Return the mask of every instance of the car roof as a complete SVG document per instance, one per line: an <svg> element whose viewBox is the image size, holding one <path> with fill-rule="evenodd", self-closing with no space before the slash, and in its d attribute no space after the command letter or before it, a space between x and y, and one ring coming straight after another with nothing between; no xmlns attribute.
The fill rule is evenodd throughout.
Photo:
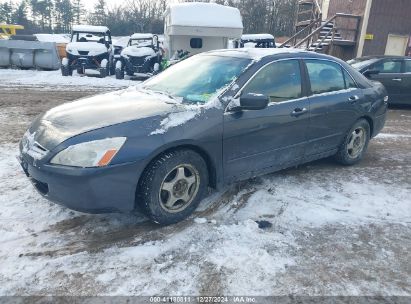
<svg viewBox="0 0 411 304"><path fill-rule="evenodd" d="M367 60L367 59L371 60L369 59L411 59L411 58L406 56L390 55L378 55L374 56L366 56L358 58L357 59Z"/></svg>
<svg viewBox="0 0 411 304"><path fill-rule="evenodd" d="M232 57L241 58L248 58L254 60L259 60L270 57L290 54L290 58L299 55L306 57L310 56L318 58L332 58L329 56L312 52L300 49L292 48L238 48L236 49L229 49L215 50L203 53L203 55L211 55Z"/></svg>
<svg viewBox="0 0 411 304"><path fill-rule="evenodd" d="M131 35L130 39L148 39L153 38L153 34L149 33L133 33L135 34Z"/></svg>
<svg viewBox="0 0 411 304"><path fill-rule="evenodd" d="M269 34L243 34L241 37L242 40L264 40L275 39L273 35Z"/></svg>
<svg viewBox="0 0 411 304"><path fill-rule="evenodd" d="M74 25L72 28L73 32L81 32L100 33L104 33L109 32L109 28L105 26L101 26L85 25Z"/></svg>

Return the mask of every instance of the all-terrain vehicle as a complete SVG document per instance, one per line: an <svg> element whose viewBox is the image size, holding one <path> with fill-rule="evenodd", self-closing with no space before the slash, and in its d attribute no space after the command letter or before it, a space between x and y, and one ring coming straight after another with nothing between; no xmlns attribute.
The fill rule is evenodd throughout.
<svg viewBox="0 0 411 304"><path fill-rule="evenodd" d="M161 70L161 63L163 54L159 44L158 35L135 33L130 38L127 47L122 50L121 55L116 61L115 69L116 79L124 79L125 74L132 77L136 73L141 74L139 75L149 77L157 73Z"/></svg>
<svg viewBox="0 0 411 304"><path fill-rule="evenodd" d="M250 48L276 48L275 37L270 34L245 34L243 35L242 35L241 39L235 41L234 43L234 47L237 48L245 48L243 47Z"/></svg>
<svg viewBox="0 0 411 304"><path fill-rule="evenodd" d="M73 71L76 70L80 74L85 74L85 69L91 69L99 71L100 77L104 78L108 75L114 74L115 70L113 62L113 50L110 30L104 26L78 25L73 27L71 38L71 42L67 44L66 49L67 57L62 59L61 71L63 76L72 76Z"/></svg>

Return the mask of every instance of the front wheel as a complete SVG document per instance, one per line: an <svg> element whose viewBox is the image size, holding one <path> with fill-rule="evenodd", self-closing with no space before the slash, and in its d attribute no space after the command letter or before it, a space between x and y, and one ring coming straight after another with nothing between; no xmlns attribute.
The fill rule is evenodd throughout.
<svg viewBox="0 0 411 304"><path fill-rule="evenodd" d="M117 79L124 79L124 70L116 68L115 71L116 80Z"/></svg>
<svg viewBox="0 0 411 304"><path fill-rule="evenodd" d="M72 76L73 72L70 66L66 65L62 65L61 68L62 77L63 76Z"/></svg>
<svg viewBox="0 0 411 304"><path fill-rule="evenodd" d="M340 163L344 165L353 165L359 162L363 157L367 149L370 138L370 126L368 122L364 119L359 119L353 126L347 134L344 139L344 141L340 147L336 155L336 160Z"/></svg>
<svg viewBox="0 0 411 304"><path fill-rule="evenodd" d="M161 225L167 225L176 223L183 220L194 212L201 200L206 195L208 184L208 172L206 164L202 157L193 151L189 150L177 150L164 154L155 160L144 172L140 182L137 197L137 201L150 219Z"/></svg>
<svg viewBox="0 0 411 304"><path fill-rule="evenodd" d="M109 63L107 59L103 59L101 63L100 70L99 68L100 78L104 78L108 76L109 74Z"/></svg>
<svg viewBox="0 0 411 304"><path fill-rule="evenodd" d="M115 75L116 69L115 62L112 58L110 61L109 68L109 75Z"/></svg>
<svg viewBox="0 0 411 304"><path fill-rule="evenodd" d="M115 69L115 73L116 79L124 79L124 69L123 69L121 60L120 60L116 62Z"/></svg>

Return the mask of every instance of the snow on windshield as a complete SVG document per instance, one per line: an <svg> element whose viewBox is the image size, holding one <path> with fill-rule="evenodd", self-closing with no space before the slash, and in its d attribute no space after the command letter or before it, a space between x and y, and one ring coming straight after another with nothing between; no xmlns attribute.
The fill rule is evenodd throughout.
<svg viewBox="0 0 411 304"><path fill-rule="evenodd" d="M131 39L130 41L130 45L132 46L145 47L152 46L153 44L152 39Z"/></svg>
<svg viewBox="0 0 411 304"><path fill-rule="evenodd" d="M105 34L101 33L93 33L83 32L79 32L74 34L71 40L73 42L100 42L104 43L107 39L106 40Z"/></svg>
<svg viewBox="0 0 411 304"><path fill-rule="evenodd" d="M145 83L145 88L153 90L166 92L171 95L181 97L188 103L196 103L205 104L221 89L229 84L238 77L241 73L250 63L252 59L246 58L223 57L210 55L201 55L192 57L168 69L156 77L150 80Z"/></svg>

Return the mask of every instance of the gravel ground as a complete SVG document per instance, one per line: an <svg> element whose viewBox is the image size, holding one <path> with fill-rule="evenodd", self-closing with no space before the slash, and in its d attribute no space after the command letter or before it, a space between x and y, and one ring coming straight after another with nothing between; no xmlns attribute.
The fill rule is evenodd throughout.
<svg viewBox="0 0 411 304"><path fill-rule="evenodd" d="M0 245L0 295L281 295L328 295L411 296L411 109L395 108L390 110L386 126L381 135L372 141L364 161L355 167L341 167L329 159L319 161L234 185L205 199L194 216L177 225L161 228L150 223L141 215L116 214L102 215L90 215L74 212L45 200L36 193L20 169L14 157L17 152L17 144L28 125L39 113L58 104L97 93L96 91L42 90L22 87L16 88L0 88Z"/></svg>

